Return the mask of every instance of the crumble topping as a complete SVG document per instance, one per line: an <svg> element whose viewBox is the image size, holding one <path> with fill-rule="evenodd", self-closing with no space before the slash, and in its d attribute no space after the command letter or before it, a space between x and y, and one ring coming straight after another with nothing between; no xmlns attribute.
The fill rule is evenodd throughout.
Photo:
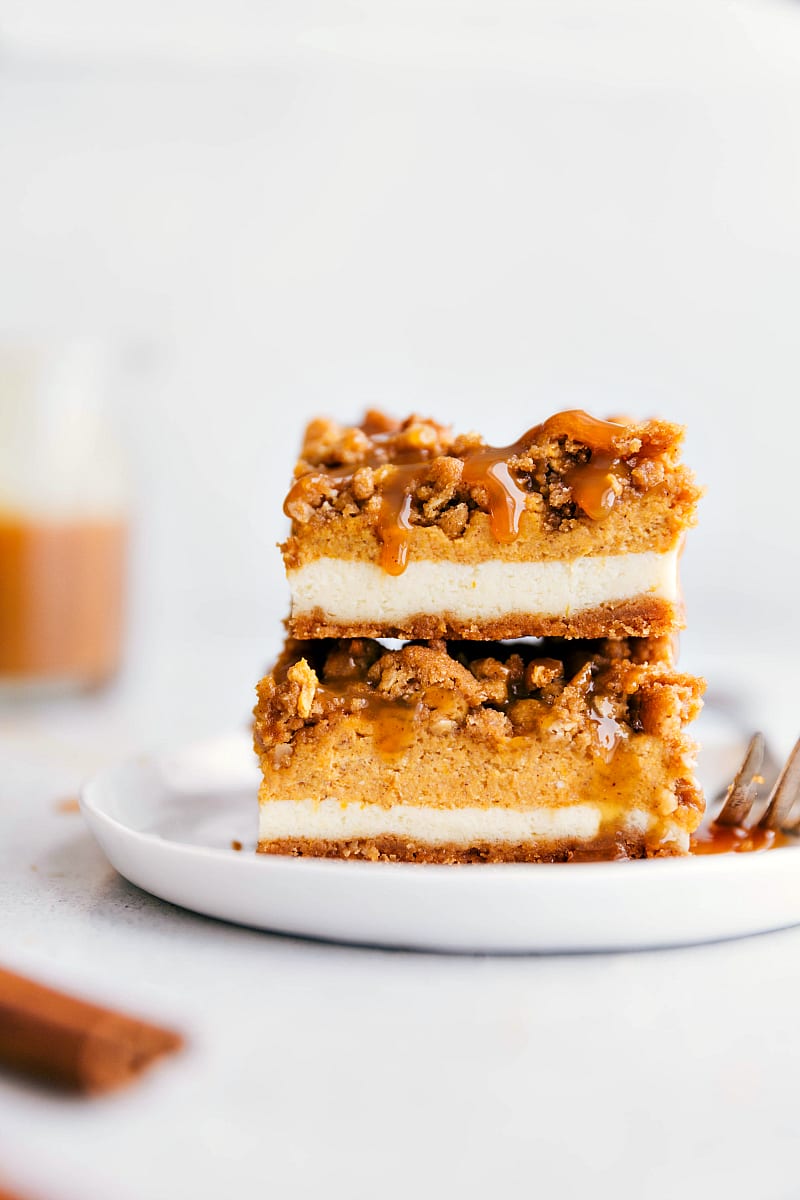
<svg viewBox="0 0 800 1200"><path fill-rule="evenodd" d="M677 461L684 429L667 421L601 422L580 413L559 414L532 429L509 447L493 449L476 433L455 435L449 427L415 414L400 422L379 412L369 412L360 426L344 426L322 417L309 423L285 509L296 525L363 513L379 528L386 516L384 499L393 487L409 498L405 517L409 525L438 525L451 540L464 535L473 512L497 513L496 481L485 468L500 462L508 468L504 488L541 510L550 528L566 531L587 516L601 517L624 492L643 493L661 487L668 490L673 506L685 508L689 519L700 493L691 472Z"/></svg>
<svg viewBox="0 0 800 1200"><path fill-rule="evenodd" d="M347 712L382 719L389 710L425 716L436 732L465 725L479 737L494 741L546 730L557 737L580 738L610 758L619 742L640 732L676 742L682 735L682 727L699 713L703 685L700 679L674 671L671 638L568 642L546 639L538 643L487 643L431 641L390 649L371 639L289 641L272 674L260 681L255 716L255 742L258 753L279 749L275 765L286 760L287 745L299 731Z"/></svg>

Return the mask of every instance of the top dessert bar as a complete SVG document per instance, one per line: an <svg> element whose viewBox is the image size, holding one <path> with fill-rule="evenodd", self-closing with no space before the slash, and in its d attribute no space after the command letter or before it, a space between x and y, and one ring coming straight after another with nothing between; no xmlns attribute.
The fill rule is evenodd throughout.
<svg viewBox="0 0 800 1200"><path fill-rule="evenodd" d="M291 535L282 547L292 598L289 631L295 638L361 637L496 639L554 636L573 638L661 636L683 627L677 567L685 530L694 523L699 491L692 473L678 460L683 428L664 421L599 420L579 410L554 414L507 447L489 447L478 434L456 435L447 427L415 415L401 421L370 411L360 426L346 427L321 418L310 422L284 508L292 522Z"/></svg>

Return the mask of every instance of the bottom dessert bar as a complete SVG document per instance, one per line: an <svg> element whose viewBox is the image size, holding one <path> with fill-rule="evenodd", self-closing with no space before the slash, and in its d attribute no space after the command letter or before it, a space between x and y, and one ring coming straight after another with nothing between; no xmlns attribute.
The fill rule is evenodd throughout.
<svg viewBox="0 0 800 1200"><path fill-rule="evenodd" d="M593 860L684 854L702 815L703 798L693 772L696 747L684 728L699 712L703 681L674 670L669 642L659 639L518 643L430 642L389 649L374 640L289 641L272 674L260 681L255 716L255 744L264 775L259 794L259 851L267 853L436 863Z"/></svg>

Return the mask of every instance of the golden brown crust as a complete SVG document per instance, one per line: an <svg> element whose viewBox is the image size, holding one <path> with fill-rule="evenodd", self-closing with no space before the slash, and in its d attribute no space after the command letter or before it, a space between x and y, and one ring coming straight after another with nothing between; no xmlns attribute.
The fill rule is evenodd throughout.
<svg viewBox="0 0 800 1200"><path fill-rule="evenodd" d="M289 617L287 624L291 636L298 639L339 638L374 638L508 640L528 637L578 639L619 638L646 638L666 636L685 626L683 606L649 594L572 613L568 618L531 613L526 614L514 613L500 620L484 622L466 622L445 612L434 614L417 614L401 624L362 623L341 625L332 623L321 609Z"/></svg>
<svg viewBox="0 0 800 1200"><path fill-rule="evenodd" d="M260 853L291 856L437 864L504 863L552 863L619 860L681 855L683 851L676 843L648 844L646 838L617 833L581 842L567 839L539 840L535 843L485 843L468 846L457 843L449 843L433 845L394 836L339 841L319 839L285 839L259 842L257 848Z"/></svg>

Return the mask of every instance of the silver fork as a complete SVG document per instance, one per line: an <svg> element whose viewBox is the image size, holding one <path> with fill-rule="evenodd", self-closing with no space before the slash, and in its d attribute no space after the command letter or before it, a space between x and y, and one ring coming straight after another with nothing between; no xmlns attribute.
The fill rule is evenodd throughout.
<svg viewBox="0 0 800 1200"><path fill-rule="evenodd" d="M718 826L742 826L751 814L758 797L759 787L764 784L763 769L766 751L765 735L757 731L751 739L741 765L727 792L722 808L715 819ZM750 827L794 833L800 832L800 813L792 813L800 792L800 740L799 738L780 771L761 815Z"/></svg>

